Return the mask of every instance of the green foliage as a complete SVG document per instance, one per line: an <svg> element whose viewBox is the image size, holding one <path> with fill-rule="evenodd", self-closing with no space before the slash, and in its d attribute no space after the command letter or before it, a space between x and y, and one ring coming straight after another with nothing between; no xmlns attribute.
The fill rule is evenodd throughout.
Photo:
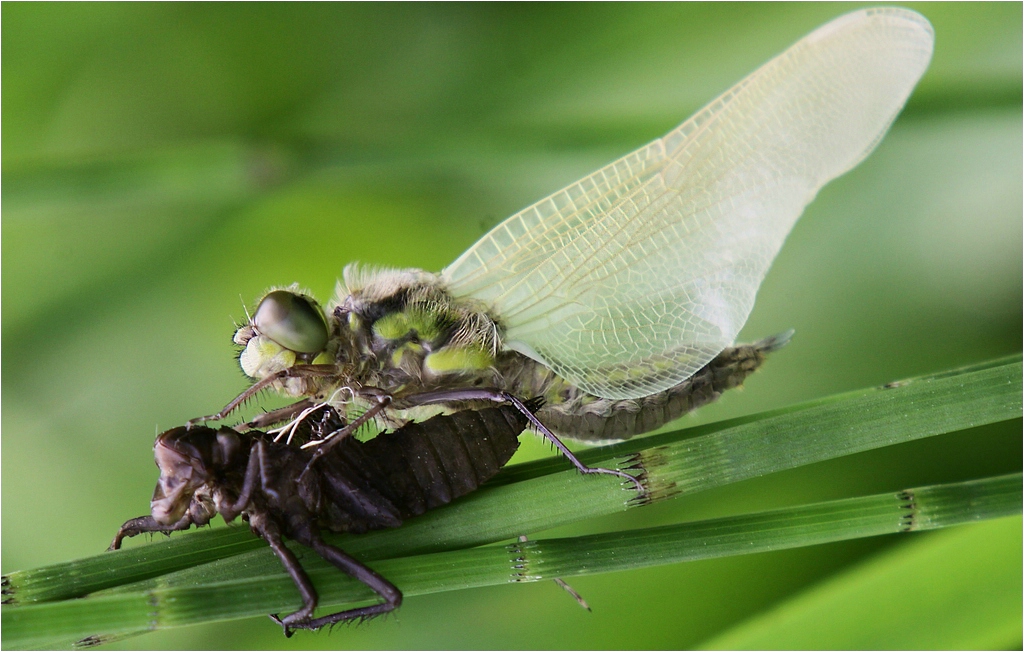
<svg viewBox="0 0 1024 652"><path fill-rule="evenodd" d="M1006 649L1014 647L1020 635L1021 583L1020 517L944 532L899 546L844 572L703 644L711 649L917 649Z"/></svg>
<svg viewBox="0 0 1024 652"><path fill-rule="evenodd" d="M811 545L881 534L944 527L965 522L1021 513L1021 474L979 481L906 490L899 493L865 497L714 520L574 538L543 540L382 560L373 566L402 587L407 597L486 586L537 581ZM4 622L8 644L16 648L110 640L163 628L288 611L296 607L294 583L282 570L262 572L245 563L226 572L224 567L206 569L201 581L174 578L130 586L85 600L68 600L6 609ZM935 620L953 605L952 590L966 588L983 593L998 589L980 623L988 627L954 628L944 634L966 641L1005 642L1018 614L1005 609L1019 594L1014 581L997 572L1015 561L1006 557L1014 547L989 543L977 547L986 557L984 563L970 565L944 585L948 595L928 595L924 605L906 590L907 602ZM353 606L376 598L367 587L323 563L318 564L306 561L325 606ZM941 553L917 549L893 569L858 573L856 581L870 586L880 582L893 584L909 562L921 574L935 572ZM882 643L893 641L903 624L892 621L866 635L858 626L831 638L832 645L844 649L859 641ZM770 630L764 639L779 648L802 647L801 628ZM947 637L929 632L924 636L907 636L908 647L922 640L939 644ZM830 596L809 599L812 608L844 601ZM855 595L849 602L864 609L865 597ZM749 640L739 644L726 647L749 647ZM1019 518L1009 521L1019 527Z"/></svg>
<svg viewBox="0 0 1024 652"><path fill-rule="evenodd" d="M519 543L503 547L471 547L651 503L855 452L941 434L965 427L1008 420L1018 421L1021 414L1021 360L1018 356L977 367L833 398L702 428L712 431L695 436L683 431L591 451L596 463L644 471L649 492L643 501L613 479L589 477L545 463L507 471L503 482L419 518L401 528L357 536L337 536L334 541L398 584L408 597L451 590L623 570L826 543L881 534L924 530L1017 514L1021 511L1021 473L759 513L607 534ZM266 547L244 553L256 540L236 529L182 535L169 542L7 575L4 580L6 640L17 647L105 641L162 628L289 611L296 595L292 582ZM373 599L369 589L304 551L303 562L317 585L324 607ZM836 638L837 647L848 647L847 640ZM997 623L1006 631L1006 614ZM777 647L789 647L783 635Z"/></svg>
<svg viewBox="0 0 1024 652"><path fill-rule="evenodd" d="M3 122L2 337L4 573L91 556L104 549L120 522L146 511L156 475L150 449L153 433L218 408L245 385L230 350L232 324L266 287L298 281L324 301L347 261L440 269L499 219L662 133L803 34L851 6L804 4L396 5L212 5L4 3L2 10ZM796 328L794 340L740 391L678 424L720 432L709 424L1014 353L1021 339L1021 8L1019 4L911 4L933 22L937 37L934 63L888 137L863 166L826 187L798 224L765 282L744 340ZM174 629L128 641L127 647L688 648L712 639L727 645L777 646L752 618L778 608L795 632L804 617L821 631L864 632L860 645L886 620L863 608L872 590L906 596L894 585L873 584L876 570L907 550L885 537L575 579L595 611L587 615L549 583L464 591L408 600L397 617L324 636L283 637L267 619ZM729 516L1018 472L1021 458L1020 422L1004 422L853 454L545 532L526 531L537 540ZM1020 529L993 525L986 539L993 550L971 587L990 614L1017 613L1011 632L932 613L945 627L907 625L905 647L1020 647L1019 600L985 577L1019 577ZM907 588L923 606L964 590L971 555L959 546L938 544L922 558L931 578ZM238 551L248 534L217 529L202 536ZM539 443L526 442L518 461L550 455ZM832 421L819 432L824 441L839 432ZM547 475L543 463L514 472ZM924 535L920 545L959 534ZM955 417L950 401L932 406ZM965 534L961 545L985 545Z"/></svg>

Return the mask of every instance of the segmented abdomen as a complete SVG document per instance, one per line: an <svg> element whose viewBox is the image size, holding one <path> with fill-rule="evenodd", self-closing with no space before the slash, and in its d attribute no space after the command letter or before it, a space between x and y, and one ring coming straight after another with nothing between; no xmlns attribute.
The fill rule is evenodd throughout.
<svg viewBox="0 0 1024 652"><path fill-rule="evenodd" d="M767 354L785 345L792 333L787 332L752 344L726 348L719 355L689 378L675 387L640 399L613 400L594 397L570 385L562 389L558 397L551 394L559 391L557 385L546 388L548 403L537 412L538 419L559 435L591 443L626 439L638 434L649 432L701 406L717 400L723 392L738 386L765 361Z"/></svg>
<svg viewBox="0 0 1024 652"><path fill-rule="evenodd" d="M403 519L446 504L457 498L473 491L493 476L507 463L519 446L518 437L528 424L526 418L513 406L499 406L438 416L420 423L412 422L393 432L381 434L365 443L354 439L340 443L318 462L324 502L322 525L332 530L357 532L400 525Z"/></svg>

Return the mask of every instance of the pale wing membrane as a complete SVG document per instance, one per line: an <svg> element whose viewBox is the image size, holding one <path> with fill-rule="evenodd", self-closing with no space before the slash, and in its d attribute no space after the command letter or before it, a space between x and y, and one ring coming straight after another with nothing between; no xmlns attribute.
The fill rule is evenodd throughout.
<svg viewBox="0 0 1024 652"><path fill-rule="evenodd" d="M825 183L856 165L876 146L931 60L933 37L929 23L916 13L895 8L857 11L823 26L749 76L669 134L513 216L495 228L442 273L454 295L479 299L502 321L506 346L544 363L586 391L605 398L636 398L667 389L685 380L733 342L752 309L758 287L800 213Z"/></svg>

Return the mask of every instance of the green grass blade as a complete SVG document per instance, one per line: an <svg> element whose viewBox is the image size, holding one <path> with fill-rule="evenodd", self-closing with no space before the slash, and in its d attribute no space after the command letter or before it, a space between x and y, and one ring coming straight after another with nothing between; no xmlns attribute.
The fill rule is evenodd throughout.
<svg viewBox="0 0 1024 652"><path fill-rule="evenodd" d="M588 464L665 446L690 458L688 465L676 464L676 472L695 474L701 480L693 490L705 490L716 486L873 449L1019 417L1022 409L1021 354L1017 354L963 368L890 383L883 386L853 391L758 414L584 451L577 456ZM500 481L513 481L550 472L554 468L567 468L567 463L558 457L509 468ZM691 489L680 487L681 492L690 493Z"/></svg>
<svg viewBox="0 0 1024 652"><path fill-rule="evenodd" d="M611 465L636 452L623 466L645 471L653 500L697 491L858 452L1021 416L1021 364L1019 355L967 369L836 396L719 425L649 437L581 454L589 464ZM584 477L566 469L563 459L509 471L502 482L409 522L399 529L330 539L367 560L471 547L626 509L633 495L608 478ZM235 577L245 577L252 563L274 564L269 551L243 527L195 532L152 545L11 574L4 578L6 599L21 604L79 596L255 550L235 563ZM204 576L211 571L204 567L196 573ZM219 571L231 572L227 563Z"/></svg>
<svg viewBox="0 0 1024 652"><path fill-rule="evenodd" d="M752 514L624 532L452 551L381 561L373 566L410 596L467 588L599 573L802 546L889 533L936 528L1019 513L1021 509L1021 474L828 502ZM98 635L106 636L294 610L298 605L297 594L291 581L280 568L266 574L254 573L245 579L184 586L157 580L153 588L15 608L4 608L3 619L6 646L25 647ZM321 596L321 605L332 610L373 598L368 588L307 554L304 563Z"/></svg>
<svg viewBox="0 0 1024 652"><path fill-rule="evenodd" d="M997 520L968 528L957 528L910 542L862 563L719 635L700 646L709 649L1020 649L1021 640L1021 519Z"/></svg>

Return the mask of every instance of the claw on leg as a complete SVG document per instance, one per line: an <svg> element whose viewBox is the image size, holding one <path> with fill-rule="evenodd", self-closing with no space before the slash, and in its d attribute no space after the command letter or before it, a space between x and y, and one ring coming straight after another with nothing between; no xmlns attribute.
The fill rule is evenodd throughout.
<svg viewBox="0 0 1024 652"><path fill-rule="evenodd" d="M268 614L269 618L277 624L282 627L284 634L287 638L291 638L295 632L291 628L282 621L277 614Z"/></svg>
<svg viewBox="0 0 1024 652"><path fill-rule="evenodd" d="M269 616L284 629L286 637L298 629L317 630L325 626L356 619L365 619L392 611L400 606L403 598L402 593L386 579L340 549L323 541L319 534L314 533L306 543L320 556L351 577L363 583L383 598L384 602L369 606L346 610L318 618L311 618L319 599L310 579L295 556L283 544L277 526L269 520L260 520L255 527L271 547L291 577L303 598L303 608L282 618L275 614Z"/></svg>

